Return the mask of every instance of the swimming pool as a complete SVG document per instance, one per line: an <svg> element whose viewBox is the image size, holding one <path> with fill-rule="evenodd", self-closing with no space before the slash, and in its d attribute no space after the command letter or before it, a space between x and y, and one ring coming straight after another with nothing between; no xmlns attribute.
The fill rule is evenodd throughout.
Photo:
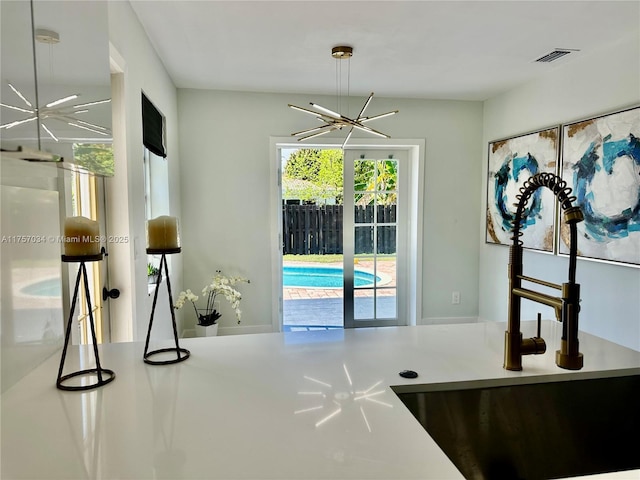
<svg viewBox="0 0 640 480"><path fill-rule="evenodd" d="M55 277L36 282L23 287L20 291L22 294L41 297L61 297L61 280L59 277Z"/></svg>
<svg viewBox="0 0 640 480"><path fill-rule="evenodd" d="M283 266L283 287L290 287L313 288L343 288L343 269L339 267L292 266ZM380 282L381 278L367 272L360 270L354 270L354 286L360 286L373 285L375 281Z"/></svg>

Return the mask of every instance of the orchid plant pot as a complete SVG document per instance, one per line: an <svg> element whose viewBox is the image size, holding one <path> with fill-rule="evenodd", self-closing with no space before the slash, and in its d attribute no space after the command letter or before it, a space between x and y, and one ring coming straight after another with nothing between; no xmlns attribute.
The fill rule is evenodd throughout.
<svg viewBox="0 0 640 480"><path fill-rule="evenodd" d="M218 302L216 302L216 307L212 311L208 311L199 309L197 312L198 314L198 318L196 326L196 334L198 337L213 336L217 336L218 326L217 322L221 315L218 310Z"/></svg>
<svg viewBox="0 0 640 480"><path fill-rule="evenodd" d="M205 285L202 291L203 300L201 300L201 305L206 303L206 309L198 308L196 303L199 297L193 293L190 289L180 292L173 308L180 309L185 305L185 302L189 302L193 307L197 317L197 324L195 328L197 336L206 336L217 335L217 320L221 317L218 296L227 300L234 311L238 321L240 324L241 311L239 307L242 296L240 292L234 288L234 285L241 283L250 283L250 280L240 277L225 277L218 269L210 284Z"/></svg>
<svg viewBox="0 0 640 480"><path fill-rule="evenodd" d="M197 337L208 337L217 336L218 330L218 322L208 326L204 326L196 324L195 329Z"/></svg>

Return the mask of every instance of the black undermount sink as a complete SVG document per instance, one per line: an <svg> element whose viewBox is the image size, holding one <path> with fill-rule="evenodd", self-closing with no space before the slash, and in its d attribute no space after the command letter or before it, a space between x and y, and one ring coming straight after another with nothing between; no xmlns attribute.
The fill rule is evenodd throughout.
<svg viewBox="0 0 640 480"><path fill-rule="evenodd" d="M564 381L526 385L457 389L411 393L396 393L402 401L467 479L549 479L625 470L640 469L640 375L610 378Z"/></svg>

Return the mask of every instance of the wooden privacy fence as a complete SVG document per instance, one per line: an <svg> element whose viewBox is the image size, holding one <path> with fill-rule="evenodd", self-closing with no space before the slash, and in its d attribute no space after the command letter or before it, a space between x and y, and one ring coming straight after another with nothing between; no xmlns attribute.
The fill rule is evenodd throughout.
<svg viewBox="0 0 640 480"><path fill-rule="evenodd" d="M343 205L283 205L283 253L304 255L315 254L343 254ZM356 225L355 234L355 254L374 253L374 234L377 239L377 254L396 254L396 205L361 206L357 205L354 212ZM374 208L377 209L377 226L370 225L374 220Z"/></svg>

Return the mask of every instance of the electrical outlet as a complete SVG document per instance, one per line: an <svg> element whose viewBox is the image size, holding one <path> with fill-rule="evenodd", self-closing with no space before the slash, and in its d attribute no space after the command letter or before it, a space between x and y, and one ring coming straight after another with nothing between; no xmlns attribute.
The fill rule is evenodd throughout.
<svg viewBox="0 0 640 480"><path fill-rule="evenodd" d="M456 305L460 304L460 292L458 291L453 291L452 294L452 304Z"/></svg>

